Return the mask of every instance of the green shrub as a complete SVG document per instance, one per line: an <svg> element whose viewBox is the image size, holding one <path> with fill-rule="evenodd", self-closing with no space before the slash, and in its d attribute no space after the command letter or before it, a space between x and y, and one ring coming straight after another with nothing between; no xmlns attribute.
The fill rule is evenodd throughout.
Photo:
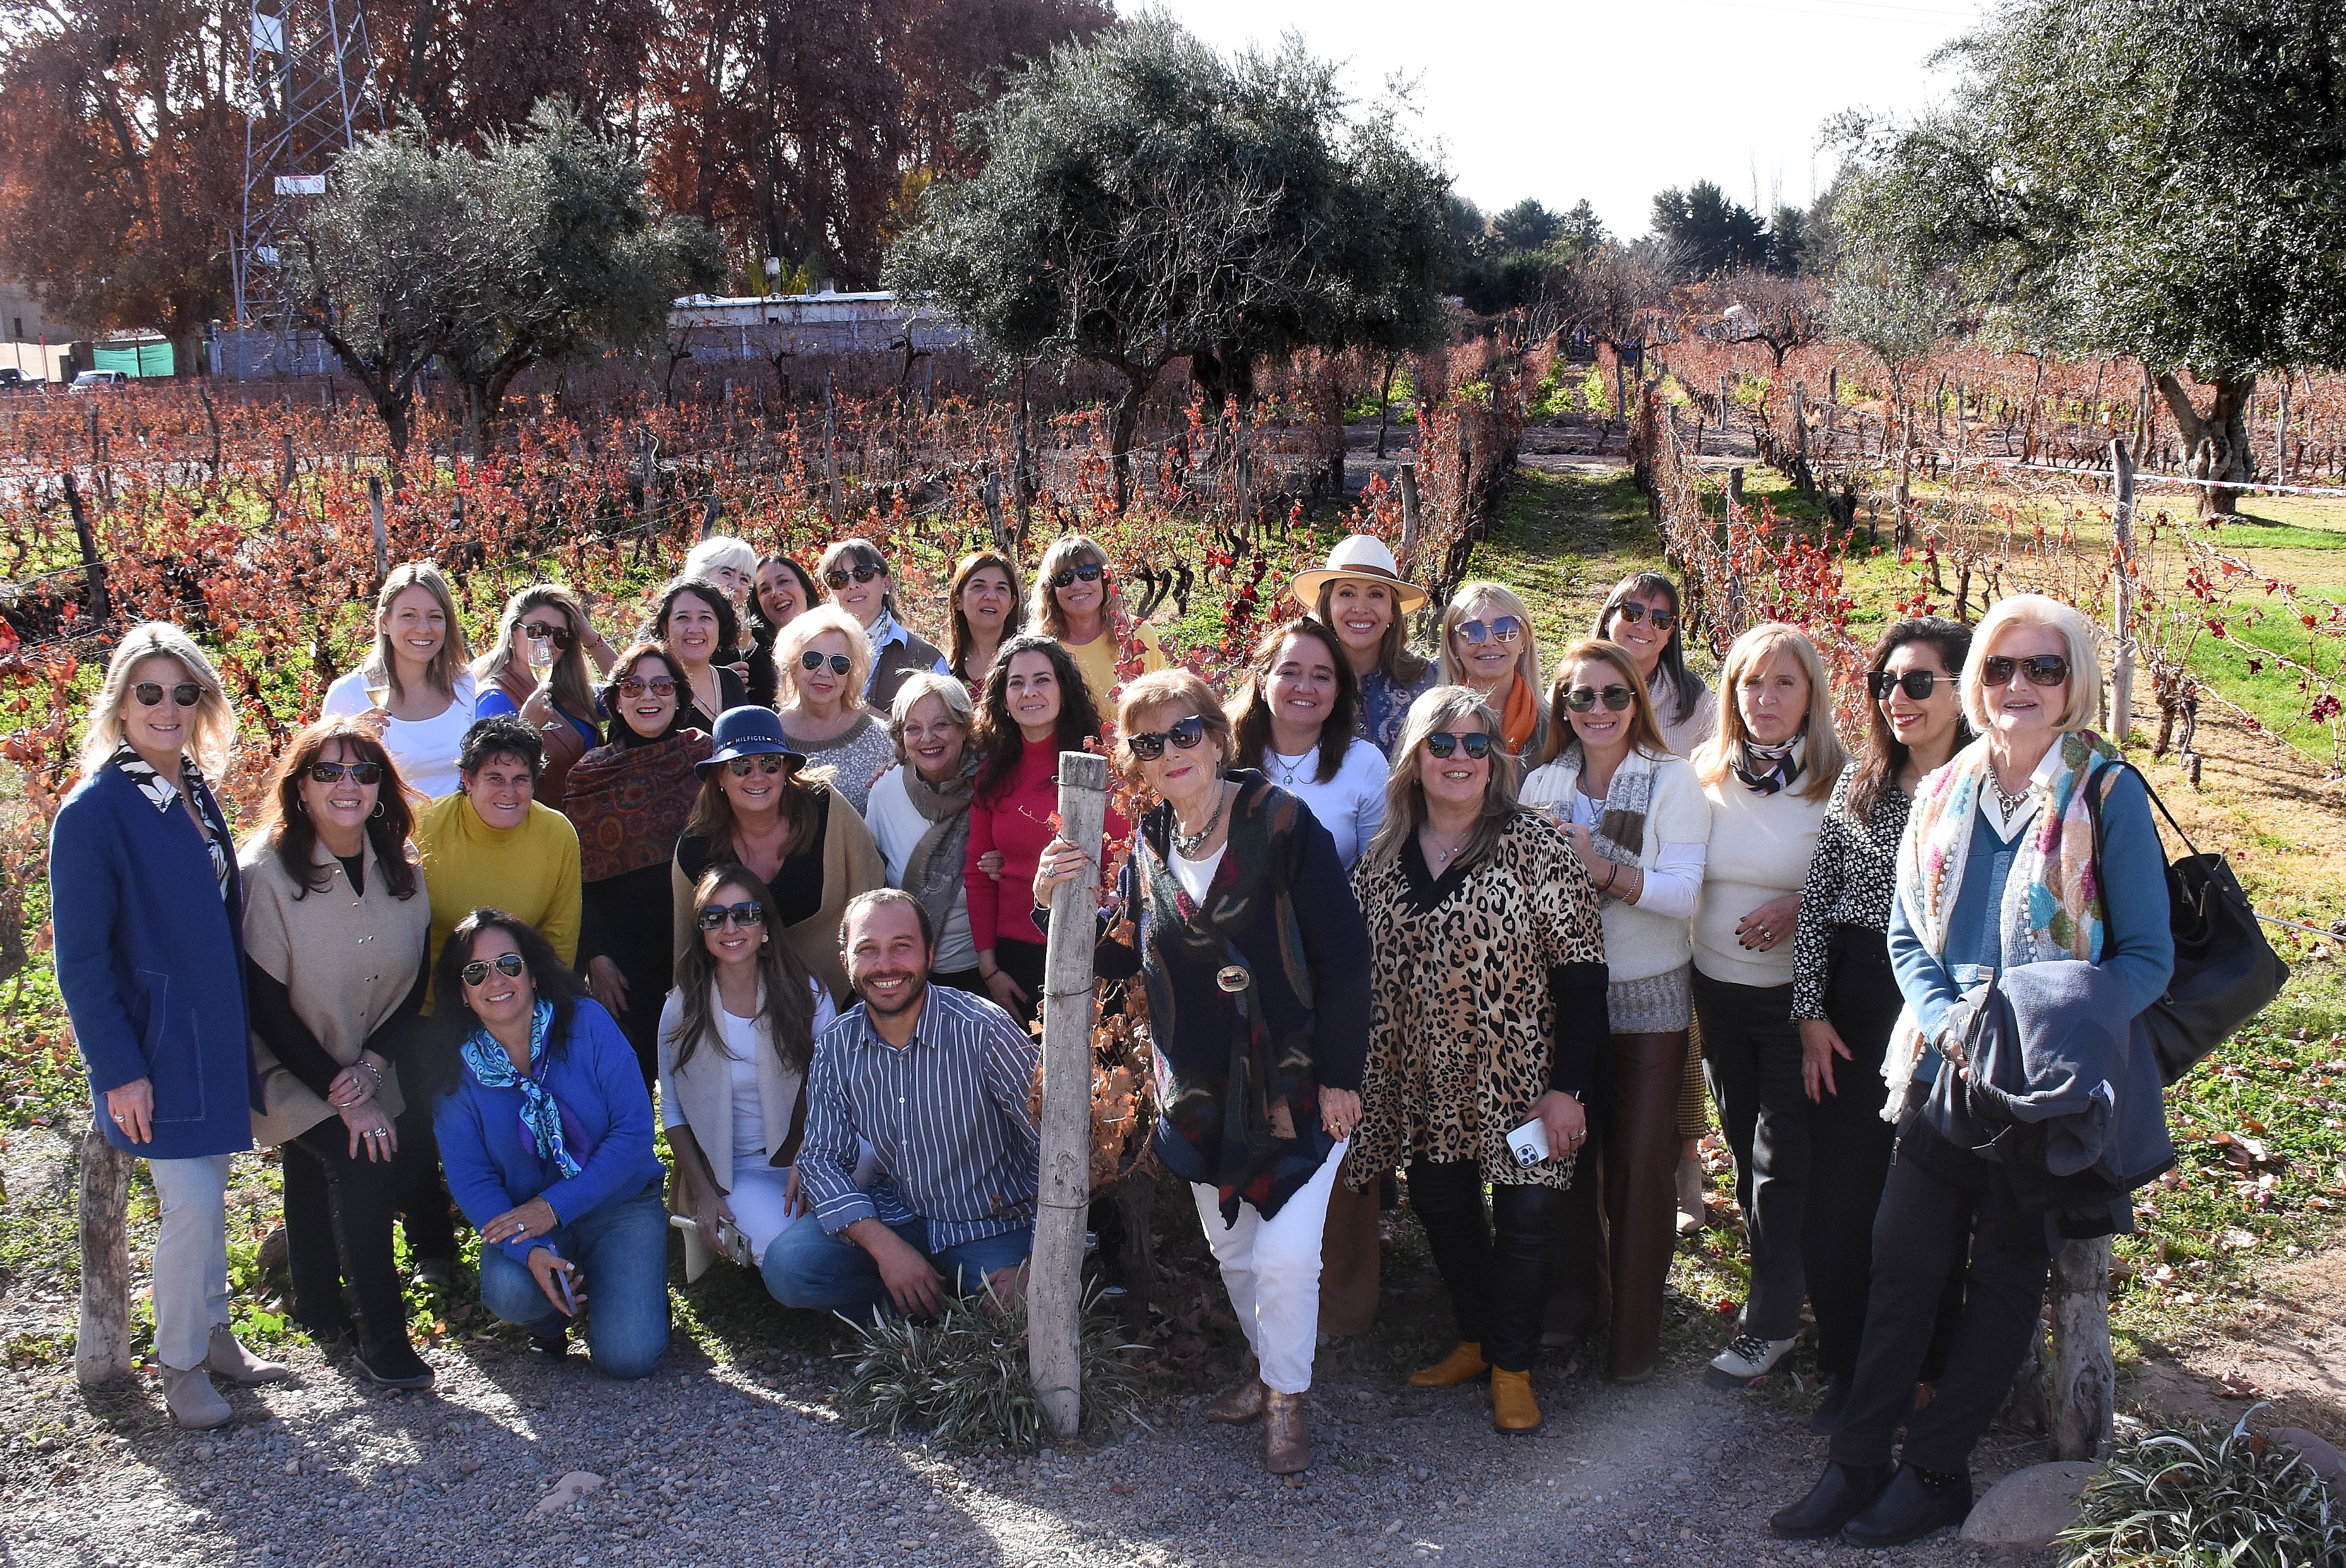
<svg viewBox="0 0 2346 1568"><path fill-rule="evenodd" d="M2248 1432L2246 1417L2228 1432L2193 1423L2151 1434L2123 1447L2080 1495L2080 1519L2057 1538L2063 1568L2147 1568L2153 1564L2194 1568L2336 1568L2346 1563L2346 1526L2338 1500L2299 1453Z"/></svg>

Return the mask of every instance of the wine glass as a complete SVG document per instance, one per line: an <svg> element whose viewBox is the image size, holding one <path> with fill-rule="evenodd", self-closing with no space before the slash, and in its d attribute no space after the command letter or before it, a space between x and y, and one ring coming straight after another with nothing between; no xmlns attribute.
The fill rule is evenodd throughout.
<svg viewBox="0 0 2346 1568"><path fill-rule="evenodd" d="M543 683L556 662L556 655L549 638L531 636L525 636L525 649L529 667Z"/></svg>
<svg viewBox="0 0 2346 1568"><path fill-rule="evenodd" d="M362 677L365 693L371 708L387 710L393 689L391 675L387 668L370 666L364 669Z"/></svg>

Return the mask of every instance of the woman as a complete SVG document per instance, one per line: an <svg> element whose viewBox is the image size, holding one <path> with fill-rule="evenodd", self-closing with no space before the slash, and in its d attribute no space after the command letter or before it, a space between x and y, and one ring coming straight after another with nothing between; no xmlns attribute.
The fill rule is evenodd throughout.
<svg viewBox="0 0 2346 1568"><path fill-rule="evenodd" d="M1411 703L1437 682L1436 667L1408 647L1407 619L1428 602L1425 591L1402 578L1390 550L1374 536L1356 534L1339 543L1321 569L1299 574L1290 590L1297 603L1338 636L1360 691L1358 720L1361 736L1389 756Z"/></svg>
<svg viewBox="0 0 2346 1568"><path fill-rule="evenodd" d="M991 997L1015 1018L1030 1024L1039 1016L1046 940L1024 895L1031 885L1040 855L1053 836L1057 807L1057 755L1097 740L1102 725L1084 677L1067 650L1048 637L1026 634L1005 645L989 677L972 740L978 759L964 871L967 909L978 970ZM1112 808L1107 815L1106 837L1121 837L1129 826Z"/></svg>
<svg viewBox="0 0 2346 1568"><path fill-rule="evenodd" d="M587 1338L594 1366L605 1377L628 1380L650 1375L665 1356L669 1335L662 1165L655 1150L651 1104L626 1039L531 923L499 910L472 911L453 932L434 965L434 992L446 999L426 1074L434 1125L457 1202L479 1232L480 1301L499 1319L525 1328L539 1358L558 1362L566 1352L568 1321L593 1291Z"/></svg>
<svg viewBox="0 0 2346 1568"><path fill-rule="evenodd" d="M1745 632L1730 647L1720 671L1725 701L1719 733L1692 759L1711 809L1704 884L1692 929L1694 1003L1702 1030L1705 1073L1733 1156L1750 1257L1750 1287L1737 1334L1706 1375L1718 1387L1741 1387L1773 1369L1799 1338L1804 1293L1801 1235L1810 1156L1799 1033L1790 1018L1793 942L1802 887L1829 798L1846 758L1832 724L1832 700L1823 663L1807 636L1790 625L1770 622Z"/></svg>
<svg viewBox="0 0 2346 1568"><path fill-rule="evenodd" d="M1892 1152L1892 1129L1881 1116L1885 1093L1881 1065L1902 1003L1885 942L1898 846L1921 781L1974 739L1964 720L1956 680L1973 641L1970 629L1947 619L1929 617L1896 621L1877 642L1867 674L1870 721L1865 754L1844 766L1830 799L1800 900L1790 1014L1801 1036L1803 1084L1810 1103L1810 1186L1802 1231L1803 1268L1817 1329L1819 1369L1831 1381L1810 1425L1830 1434L1848 1397L1862 1340L1872 1257L1871 1234Z"/></svg>
<svg viewBox="0 0 2346 1568"><path fill-rule="evenodd" d="M1065 648L1081 675L1095 710L1107 709L1119 679L1124 641L1128 636L1140 643L1142 671L1164 667L1166 661L1154 629L1136 622L1125 612L1103 549L1086 535L1070 534L1056 540L1045 552L1032 587L1027 623L1035 634L1051 637Z"/></svg>
<svg viewBox="0 0 2346 1568"><path fill-rule="evenodd" d="M691 727L712 734L718 716L748 701L746 681L730 667L738 636L738 623L730 598L709 583L688 576L671 579L658 595L651 617L638 640L659 641L683 673L686 681L679 693L684 718Z"/></svg>
<svg viewBox="0 0 2346 1568"><path fill-rule="evenodd" d="M860 814L865 810L872 784L892 761L894 751L884 720L885 708L876 715L858 694L867 689L872 650L861 624L837 606L823 606L799 617L778 638L774 650L783 738L806 765L821 769L834 789Z"/></svg>
<svg viewBox="0 0 2346 1568"><path fill-rule="evenodd" d="M1347 872L1382 820L1389 767L1382 751L1359 738L1356 687L1343 647L1330 627L1307 616L1279 626L1258 643L1245 682L1230 710L1236 767L1264 773L1272 782L1302 800L1330 833Z"/></svg>
<svg viewBox="0 0 2346 1568"><path fill-rule="evenodd" d="M1439 1363L1411 1375L1413 1386L1440 1388L1488 1379L1497 1431L1528 1432L1543 1421L1530 1386L1564 1195L1586 1129L1581 1100L1604 1035L1605 953L1595 887L1569 843L1545 819L1517 805L1515 770L1499 754L1500 717L1471 689L1438 686L1413 704L1395 751L1386 818L1352 877L1373 948L1370 1055L1362 1087L1362 1118L1345 1178L1360 1189L1406 1160L1409 1194L1454 1310L1460 1343ZM1536 1124L1549 1155L1524 1164L1508 1145L1509 1134ZM1487 1219L1482 1187L1493 1191Z"/></svg>
<svg viewBox="0 0 2346 1568"><path fill-rule="evenodd" d="M230 1331L225 1198L231 1155L252 1146L249 1107L258 1101L242 983L242 884L225 818L205 779L228 768L237 722L211 663L178 626L156 621L134 626L115 648L78 756L83 778L57 810L48 850L56 980L87 1072L100 1129L113 1147L147 1159L161 1214L153 1267L154 1345L173 1422L199 1430L226 1425L233 1412L205 1373L247 1383L281 1380L287 1369L252 1358Z"/></svg>
<svg viewBox="0 0 2346 1568"><path fill-rule="evenodd" d="M540 734L544 755L539 783L546 799L559 803L569 768L601 741L600 715L590 684L587 647L590 639L600 643L583 607L566 587L540 583L517 593L507 601L495 647L474 664L481 691L476 718L516 714ZM606 644L598 650L597 667L607 666L612 654Z"/></svg>
<svg viewBox="0 0 2346 1568"><path fill-rule="evenodd" d="M696 767L711 754L712 739L687 721L679 701L686 679L678 664L657 643L637 643L621 655L600 699L612 718L609 744L587 754L571 771L563 809L577 831L582 884L579 946L587 991L615 1017L636 1053L648 1090L658 1073L658 1006L672 982L670 859L699 790Z"/></svg>
<svg viewBox="0 0 2346 1568"><path fill-rule="evenodd" d="M929 979L982 996L989 994L979 971L969 921L964 869L977 761L969 743L974 718L967 690L954 677L918 673L899 688L890 725L899 763L873 784L864 815L885 862L889 885L913 894L927 913L937 940Z"/></svg>
<svg viewBox="0 0 2346 1568"><path fill-rule="evenodd" d="M321 718L379 713L383 748L396 764L406 787L427 799L439 799L457 788L455 760L464 733L474 718L476 682L467 665L471 657L448 585L434 565L421 562L403 564L387 576L378 597L373 618L374 642L365 661L330 685L321 705Z"/></svg>
<svg viewBox="0 0 2346 1568"><path fill-rule="evenodd" d="M740 538L725 535L713 535L698 541L688 553L678 575L709 581L725 594L731 602L739 616L746 611L757 571L758 557L752 547Z"/></svg>
<svg viewBox="0 0 2346 1568"><path fill-rule="evenodd" d="M780 631L821 598L810 572L790 556L775 553L759 559L747 615L752 643L746 656L749 669L747 701L752 706L772 708L776 701L777 682L770 652Z"/></svg>
<svg viewBox="0 0 2346 1568"><path fill-rule="evenodd" d="M1204 1230L1256 1363L1254 1374L1206 1404L1206 1419L1234 1424L1262 1419L1264 1466L1274 1475L1305 1471L1313 1458L1300 1397L1309 1390L1319 1318L1320 1252L1328 1201L1360 1112L1359 1086L1369 1026L1369 940L1328 831L1299 800L1250 770L1225 777L1232 730L1211 690L1192 672L1164 670L1127 685L1117 718L1121 769L1160 799L1136 832L1107 930L1130 929L1129 944L1102 936L1098 959L1103 974L1143 976L1156 1033L1162 1113L1153 1140L1159 1160L1190 1184ZM1055 836L1042 855L1032 884L1035 905L1046 907L1056 884L1085 875L1095 855Z"/></svg>
<svg viewBox="0 0 2346 1568"><path fill-rule="evenodd" d="M259 830L243 849L245 980L264 1106L251 1117L256 1139L282 1149L284 1224L295 1319L321 1346L356 1333L356 1366L370 1381L401 1390L430 1387L434 1373L412 1349L392 1238L397 1197L395 1119L404 1106L393 1071L399 1032L393 1021L411 999L420 1003L430 911L409 840L413 818L388 749L362 721L325 718L296 734L268 782Z"/></svg>
<svg viewBox="0 0 2346 1568"><path fill-rule="evenodd" d="M801 962L838 1003L851 997L837 940L846 904L856 893L884 885L885 869L864 821L827 782L801 775L802 759L790 749L774 712L743 706L719 718L711 756L696 767L700 789L671 861L671 956L680 962L699 936L689 915L695 890L711 864L736 862L758 877L775 895L767 923L789 942Z"/></svg>
<svg viewBox="0 0 2346 1568"><path fill-rule="evenodd" d="M950 674L969 688L982 688L1003 641L1018 635L1025 621L1015 565L1009 558L994 551L982 549L964 555L953 570L950 591L953 616L947 663Z"/></svg>
<svg viewBox="0 0 2346 1568"><path fill-rule="evenodd" d="M1710 813L1693 768L1668 752L1635 658L1617 644L1588 638L1564 650L1551 697L1553 755L1525 781L1523 803L1545 811L1565 830L1578 862L1598 889L1607 966L1606 1061L1596 1074L1596 1098L1587 1106L1592 1149L1566 1201L1583 1223L1567 1225L1567 1255L1580 1237L1597 1242L1585 1257L1566 1257L1565 1268L1611 1282L1610 1377L1618 1383L1643 1382L1658 1363L1660 1319L1674 1243L1678 1095L1683 1079L1690 1005L1690 923L1703 880ZM1596 1227L1596 1161L1602 1161L1603 1227Z"/></svg>
<svg viewBox="0 0 2346 1568"><path fill-rule="evenodd" d="M898 620L889 565L876 546L863 538L852 538L833 544L822 555L817 569L836 607L852 619L870 642L864 685L856 689L861 703L882 714L891 710L896 690L910 675L922 672L950 673L943 653Z"/></svg>
<svg viewBox="0 0 2346 1568"><path fill-rule="evenodd" d="M1520 772L1546 751L1548 718L1540 700L1540 659L1529 613L1521 600L1503 585L1471 580L1457 590L1441 616L1441 684L1463 686L1472 690L1502 718L1498 736Z"/></svg>
<svg viewBox="0 0 2346 1568"><path fill-rule="evenodd" d="M1964 1519L1973 1502L1968 1457L2003 1400L2037 1327L2052 1251L2068 1237L2131 1229L2130 1177L2105 1186L2098 1211L2045 1201L2046 1172L2015 1149L1995 1163L1974 1152L1987 1127L1952 1139L1939 1125L1971 1074L1954 1017L1965 992L1994 975L2016 1013L2034 965L2058 962L2090 1002L2084 1020L2061 1020L2085 1040L2130 1034L2115 1083L2103 1079L2114 1135L2096 1169L2154 1171L2171 1159L2155 1060L2139 1027L2118 1031L2164 994L2175 967L2165 860L2143 785L2110 745L2087 728L2100 705L2099 667L2091 627L2075 610L2033 593L2004 598L1977 625L1961 672L1962 709L1980 738L1921 782L1898 849L1887 944L1903 1003L1884 1065L1898 1138L1872 1232L1873 1257L1862 1348L1825 1474L1807 1498L1770 1521L1777 1534L1808 1539L1834 1533L1866 1548L1899 1545ZM1915 1412L1911 1399L1949 1279L1961 1278L1962 1303L1933 1400ZM1901 1424L1907 1437L1893 1474L1890 1442Z"/></svg>
<svg viewBox="0 0 2346 1568"><path fill-rule="evenodd" d="M815 1040L835 1017L831 1000L766 921L773 896L760 881L739 866L719 865L704 873L695 891L690 917L699 939L677 964L677 984L667 998L659 1027L661 1117L676 1167L675 1212L696 1222L687 1236L687 1279L696 1279L714 1257L732 1254L735 1234L746 1243L748 1265L760 1267L770 1243L806 1212L792 1167L803 1119L803 1090Z"/></svg>

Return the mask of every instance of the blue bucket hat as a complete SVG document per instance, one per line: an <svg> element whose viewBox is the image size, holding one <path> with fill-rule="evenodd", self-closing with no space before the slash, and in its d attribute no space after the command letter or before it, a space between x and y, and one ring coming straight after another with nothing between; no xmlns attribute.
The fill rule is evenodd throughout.
<svg viewBox="0 0 2346 1568"><path fill-rule="evenodd" d="M805 764L805 756L792 748L785 738L777 712L760 706L743 706L728 709L718 718L714 730L715 751L709 759L696 765L696 772L703 777L736 758L759 755L780 755L790 759L790 773Z"/></svg>

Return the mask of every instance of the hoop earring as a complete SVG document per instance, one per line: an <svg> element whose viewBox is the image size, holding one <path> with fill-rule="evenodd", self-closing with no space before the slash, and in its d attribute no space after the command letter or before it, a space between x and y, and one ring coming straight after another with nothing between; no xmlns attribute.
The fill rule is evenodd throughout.
<svg viewBox="0 0 2346 1568"><path fill-rule="evenodd" d="M379 799L371 814L372 818L382 819L386 815L385 802Z"/></svg>
<svg viewBox="0 0 2346 1568"><path fill-rule="evenodd" d="M296 800L296 809L299 813L307 815L306 800L297 794Z"/></svg>

